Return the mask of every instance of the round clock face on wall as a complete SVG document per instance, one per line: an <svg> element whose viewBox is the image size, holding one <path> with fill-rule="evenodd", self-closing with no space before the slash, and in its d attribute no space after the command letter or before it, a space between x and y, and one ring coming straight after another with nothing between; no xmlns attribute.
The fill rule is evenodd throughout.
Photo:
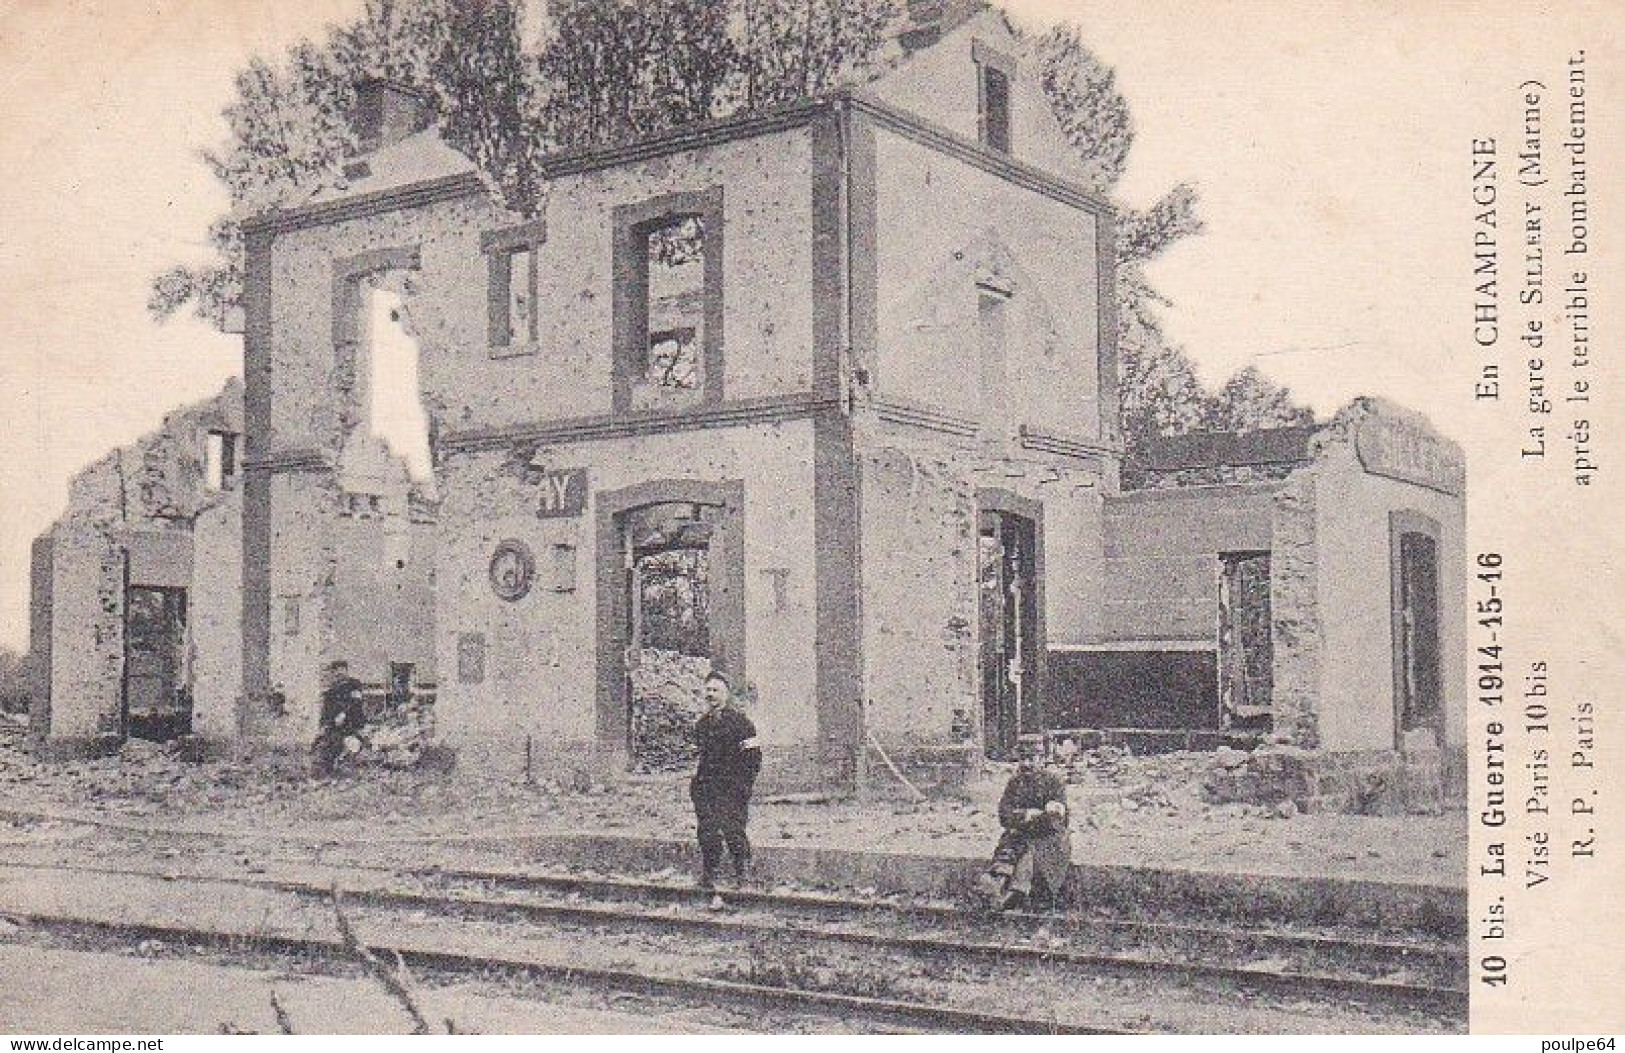
<svg viewBox="0 0 1625 1053"><path fill-rule="evenodd" d="M535 562L531 549L521 541L514 539L507 539L498 544L489 564L489 576L492 588L496 595L504 600L515 601L525 596L531 589L535 573Z"/></svg>

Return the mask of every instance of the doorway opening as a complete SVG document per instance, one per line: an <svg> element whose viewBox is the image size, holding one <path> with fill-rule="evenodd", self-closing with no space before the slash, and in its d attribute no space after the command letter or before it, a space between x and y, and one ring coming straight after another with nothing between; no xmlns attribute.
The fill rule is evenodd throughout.
<svg viewBox="0 0 1625 1053"><path fill-rule="evenodd" d="M164 742L192 733L192 702L185 674L187 589L175 587L130 586L126 588L124 629L123 730L125 737Z"/></svg>
<svg viewBox="0 0 1625 1053"><path fill-rule="evenodd" d="M1272 725L1273 657L1270 594L1270 556L1268 552L1220 553L1218 648L1219 693L1222 728L1241 731L1269 731Z"/></svg>
<svg viewBox="0 0 1625 1053"><path fill-rule="evenodd" d="M712 544L719 508L684 502L666 502L634 508L622 516L627 588L627 744L630 770L636 773L682 770L694 761L693 728L704 708L703 685L713 666L711 581L712 575Z"/></svg>
<svg viewBox="0 0 1625 1053"><path fill-rule="evenodd" d="M1395 582L1393 591L1396 661L1396 746L1403 747L1405 733L1432 728L1442 747L1444 730L1441 691L1441 667L1438 589L1438 544L1435 537L1422 531L1400 529L1394 539Z"/></svg>
<svg viewBox="0 0 1625 1053"><path fill-rule="evenodd" d="M1037 527L1034 519L1011 512L984 509L979 515L978 559L979 581L980 647L979 657L985 754L992 760L1017 760L1022 736L1043 731L1038 711L1039 609L1037 590Z"/></svg>

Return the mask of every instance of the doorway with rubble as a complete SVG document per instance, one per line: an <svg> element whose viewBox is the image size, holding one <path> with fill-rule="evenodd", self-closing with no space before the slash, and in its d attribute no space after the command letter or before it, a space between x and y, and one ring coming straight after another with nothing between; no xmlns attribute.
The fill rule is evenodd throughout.
<svg viewBox="0 0 1625 1053"><path fill-rule="evenodd" d="M186 672L188 590L184 588L129 585L125 590L124 651L122 695L122 737L164 742L192 733L192 703Z"/></svg>
<svg viewBox="0 0 1625 1053"><path fill-rule="evenodd" d="M738 692L743 690L743 559L738 488L728 484L676 481L650 484L599 496L601 545L607 541L617 569L612 581L600 572L600 627L612 630L600 638L599 740L625 754L625 769L633 775L683 771L694 763L693 728L703 710L704 679L715 669L727 674Z"/></svg>

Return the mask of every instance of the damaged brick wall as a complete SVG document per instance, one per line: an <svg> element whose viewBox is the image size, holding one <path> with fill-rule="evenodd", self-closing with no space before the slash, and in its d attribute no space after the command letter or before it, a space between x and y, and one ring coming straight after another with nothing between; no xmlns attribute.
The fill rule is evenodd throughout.
<svg viewBox="0 0 1625 1053"><path fill-rule="evenodd" d="M1219 751L1216 768L1205 778L1204 793L1211 802L1285 806L1285 814L1331 812L1372 815L1439 812L1447 801L1444 769L1439 752L1405 754L1386 749L1337 751L1271 746L1247 754L1227 749Z"/></svg>
<svg viewBox="0 0 1625 1053"><path fill-rule="evenodd" d="M1042 505L1044 629L1051 641L1075 644L1101 624L1101 495L1116 470L1115 454L1102 436L1100 268L1095 253L1103 221L1092 207L1055 199L876 124L860 125L854 151L872 150L872 172L859 173L859 191L872 178L874 317L873 351L858 333L856 437L861 482L863 659L866 724L897 761L938 782L938 761L954 752L960 775L982 755L978 489L1005 491ZM954 99L969 99L974 139L976 86L970 51L975 29L891 83L905 105L928 82L941 93L924 109L952 123ZM1028 443L1037 432L1062 436L1066 452L1042 452ZM1034 149L1041 136L1018 120L1018 156Z"/></svg>
<svg viewBox="0 0 1625 1053"><path fill-rule="evenodd" d="M124 554L110 532L96 524L70 520L59 522L49 534L53 548L51 708L46 748L72 751L96 747L96 743L116 740L120 733L123 627Z"/></svg>
<svg viewBox="0 0 1625 1053"><path fill-rule="evenodd" d="M344 446L352 379L333 337L339 295L325 296L339 262L400 249L416 254L407 299L421 356L423 398L435 438L607 412L610 408L613 209L673 191L725 185L727 394L732 398L803 391L810 385L810 150L805 130L793 130L643 162L558 177L551 185L544 214L535 219L538 339L494 350L489 329L489 264L480 237L520 221L475 195L281 234L273 254L274 369L278 380L273 405L274 446L314 453L331 464ZM279 547L291 563L332 560L331 543L289 528L284 533L298 541ZM649 478L690 473L696 458L685 453L677 468L648 457ZM272 591L293 596L314 587L287 580ZM517 639L488 641L500 649L531 651ZM580 454L583 464L620 453L593 449ZM460 526L447 529L449 545L464 543ZM292 654L280 664L288 677L296 678Z"/></svg>
<svg viewBox="0 0 1625 1053"><path fill-rule="evenodd" d="M596 587L598 495L656 479L741 480L744 488L745 671L756 698L748 712L758 727L772 784L800 785L808 780L816 762L814 563L810 422L723 428L602 442L450 453L441 466L438 582L441 733L463 758L518 772L527 735L539 769L598 771L619 758L599 755L596 727L599 596ZM539 517L540 483L531 466L586 467L590 498L579 516ZM520 541L533 559L535 577L526 594L508 601L493 590L490 561L502 541Z"/></svg>
<svg viewBox="0 0 1625 1053"><path fill-rule="evenodd" d="M1272 679L1273 733L1299 747L1310 748L1320 745L1318 717L1322 684L1323 634L1317 563L1316 505L1321 490L1314 475L1301 470L1288 479L1276 495L1271 537L1271 601L1273 660Z"/></svg>
<svg viewBox="0 0 1625 1053"><path fill-rule="evenodd" d="M241 606L241 514L242 496L239 489L227 493L197 516L193 528L193 584L190 613L193 659L194 732L212 742L226 742L239 735L239 699L242 691Z"/></svg>
<svg viewBox="0 0 1625 1053"><path fill-rule="evenodd" d="M272 692L285 700L284 707L274 707L267 699L252 699L244 713L245 732L286 746L309 741L315 729L319 708L322 665L335 656L327 649L332 642L331 619L326 602L337 582L337 526L343 493L330 473L314 472L282 473L273 479L272 528L270 675Z"/></svg>
<svg viewBox="0 0 1625 1053"><path fill-rule="evenodd" d="M1396 748L1394 664L1399 661L1394 636L1390 512L1406 511L1438 524L1438 604L1445 741L1429 745L1462 748L1466 721L1466 577L1465 505L1462 495L1381 474L1379 441L1399 428L1413 443L1436 444L1455 465L1461 465L1461 449L1438 435L1420 415L1382 400L1362 398L1343 410L1316 439L1316 459L1308 471L1315 476L1320 499L1316 506L1317 571L1322 609L1338 616L1323 618L1322 699L1319 721L1321 743L1331 749Z"/></svg>
<svg viewBox="0 0 1625 1053"><path fill-rule="evenodd" d="M49 717L33 730L51 751L73 752L117 741L122 734L125 584L191 588L193 521L223 496L206 485L207 436L212 430L238 436L242 431L241 384L233 378L219 395L167 414L158 427L129 446L115 450L78 473L70 483L68 507L43 540L50 548L49 668L42 671L51 681Z"/></svg>
<svg viewBox="0 0 1625 1053"><path fill-rule="evenodd" d="M500 753L511 771L529 735L534 763L592 756L596 667L593 506L574 517L541 517L536 487L511 473L525 431L555 421L610 413L613 374L614 209L675 192L723 189L726 396L729 400L805 393L811 386L811 148L806 129L793 129L644 161L560 175L551 182L543 213L523 225L536 263L536 339L492 341L490 238L522 222L477 195L280 233L273 254L273 446L332 466L340 457L355 419L352 371L334 338L338 293L328 295L338 262L408 252L416 264L405 287L437 463L436 596L418 606L437 613L434 632L443 733L459 747ZM745 479L748 538L745 582L752 680L760 659L763 739L788 753L814 739L810 426L786 423L551 446L539 454L550 466L588 468L593 491L666 478ZM278 471L274 491L272 676L289 696L310 697L322 658L355 648L352 611L370 606L359 591L335 600L332 584L356 577L329 508L336 496L321 467ZM521 539L536 559L541 580L519 601L493 596L489 568L495 545ZM304 603L304 626L285 634L283 612L290 600ZM491 436L499 429L519 429L514 444Z"/></svg>
<svg viewBox="0 0 1625 1053"><path fill-rule="evenodd" d="M1154 650L1154 641L1216 641L1219 554L1228 552L1271 551L1271 522L1275 487L1268 484L1176 490L1135 491L1112 495L1105 503L1105 563L1107 578L1103 639L1113 641L1141 641Z"/></svg>
<svg viewBox="0 0 1625 1053"><path fill-rule="evenodd" d="M978 337L979 285L1007 295L1005 398L999 401L1011 422L1096 441L1101 433L1097 353L1101 345L1096 250L1099 219L1089 212L1040 195L881 128L875 132L876 277L879 306L876 361L867 364L876 398L903 398L974 420L984 409L979 388Z"/></svg>
<svg viewBox="0 0 1625 1053"><path fill-rule="evenodd" d="M1311 464L1292 473L1276 498L1272 587L1276 732L1294 745L1340 751L1397 750L1394 665L1399 661L1393 631L1391 512L1417 513L1439 524L1439 594L1441 673L1446 741L1426 746L1460 752L1465 720L1465 597L1466 565L1464 503L1461 494L1391 476L1394 469L1363 463L1387 429L1402 428L1419 450L1437 448L1460 466L1460 448L1439 436L1420 415L1381 400L1361 398L1343 409L1314 437Z"/></svg>
<svg viewBox="0 0 1625 1053"><path fill-rule="evenodd" d="M977 699L977 514L974 477L950 450L910 450L888 445L863 450L859 468L862 482L863 594L866 724L878 738L895 746L972 743L980 739L980 711Z"/></svg>
<svg viewBox="0 0 1625 1053"><path fill-rule="evenodd" d="M951 758L962 778L965 765L978 763L982 749L982 724L977 489L1004 489L1041 504L1043 510L1045 630L1051 640L1075 638L1085 609L1077 600L1098 577L1100 555L1098 531L1101 481L1096 472L1008 452L998 453L955 438L867 419L858 431L863 492L863 597L866 723L896 762L939 782L947 776L933 769Z"/></svg>

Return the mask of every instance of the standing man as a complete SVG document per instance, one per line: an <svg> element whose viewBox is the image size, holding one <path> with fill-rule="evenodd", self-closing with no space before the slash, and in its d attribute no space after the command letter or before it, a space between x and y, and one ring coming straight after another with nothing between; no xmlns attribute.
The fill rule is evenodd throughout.
<svg viewBox="0 0 1625 1053"><path fill-rule="evenodd" d="M1026 904L1038 910L1059 906L1071 865L1070 828L1064 783L1057 775L1043 770L1036 758L1024 757L1008 783L1000 800L998 815L1004 831L995 850L993 862L986 879L988 895L997 910Z"/></svg>
<svg viewBox="0 0 1625 1053"><path fill-rule="evenodd" d="M312 744L312 772L319 777L332 777L337 761L343 752L346 737L358 731L366 722L360 682L350 676L348 662L336 659L327 666L317 737Z"/></svg>
<svg viewBox="0 0 1625 1053"><path fill-rule="evenodd" d="M731 858L736 879L744 880L752 851L746 833L749 800L762 760L754 725L736 706L730 683L721 672L713 671L707 677L703 688L707 711L698 719L694 732L699 764L691 785L702 862L701 889L712 889L725 847Z"/></svg>

